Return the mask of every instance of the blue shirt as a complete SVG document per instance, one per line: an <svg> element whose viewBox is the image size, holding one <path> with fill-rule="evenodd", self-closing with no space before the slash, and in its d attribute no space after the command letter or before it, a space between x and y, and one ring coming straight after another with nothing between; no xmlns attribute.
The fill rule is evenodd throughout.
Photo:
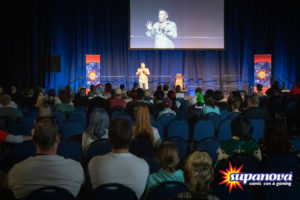
<svg viewBox="0 0 300 200"><path fill-rule="evenodd" d="M175 181L184 182L184 179L182 170L178 170L174 172L168 172L165 170L161 168L158 172L152 174L148 176L145 192L146 196L152 188L160 184L161 183L168 181Z"/></svg>

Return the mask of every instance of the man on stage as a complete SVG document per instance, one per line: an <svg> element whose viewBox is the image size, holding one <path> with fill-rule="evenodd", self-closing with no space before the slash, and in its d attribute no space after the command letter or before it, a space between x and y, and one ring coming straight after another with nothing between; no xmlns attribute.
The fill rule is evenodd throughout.
<svg viewBox="0 0 300 200"><path fill-rule="evenodd" d="M168 19L168 15L167 11L163 10L159 10L158 19L159 17L159 22L154 23L154 25L151 24L154 22L148 21L146 25L147 29L146 35L150 38L155 40L155 48L175 48L174 44L172 40L176 38L177 38L177 28L176 23L169 20Z"/></svg>
<svg viewBox="0 0 300 200"><path fill-rule="evenodd" d="M145 64L143 61L141 64L141 68L138 68L137 73L136 71L136 76L139 76L139 82L140 88L147 90L148 88L148 77L150 74L148 67L147 69Z"/></svg>

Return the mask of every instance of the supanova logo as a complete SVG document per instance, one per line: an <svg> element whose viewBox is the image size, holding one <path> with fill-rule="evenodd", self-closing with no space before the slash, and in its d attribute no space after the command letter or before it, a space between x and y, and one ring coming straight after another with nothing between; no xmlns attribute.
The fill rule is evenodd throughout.
<svg viewBox="0 0 300 200"><path fill-rule="evenodd" d="M245 173L241 172L243 165L242 165L237 169L236 167L232 167L231 163L229 161L229 169L226 169L226 171L219 170L219 172L223 174L223 181L218 184L226 184L226 186L229 186L229 193L231 193L232 189L232 188L236 188L238 187L243 190L243 186L241 185L251 185L262 186L260 185L266 186L270 185L275 186L281 186L285 185L290 186L293 180L293 173Z"/></svg>

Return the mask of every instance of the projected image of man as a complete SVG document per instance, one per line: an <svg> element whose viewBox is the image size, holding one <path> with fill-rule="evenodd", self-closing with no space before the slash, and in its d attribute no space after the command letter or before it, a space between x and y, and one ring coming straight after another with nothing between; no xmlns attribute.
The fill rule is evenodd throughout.
<svg viewBox="0 0 300 200"><path fill-rule="evenodd" d="M159 20L159 22L155 22L152 26L152 21L148 21L146 25L147 29L146 35L150 38L155 40L155 48L175 48L174 44L172 40L176 38L177 38L177 28L176 23L169 20L168 19L168 15L167 11L163 10L159 10L158 16Z"/></svg>

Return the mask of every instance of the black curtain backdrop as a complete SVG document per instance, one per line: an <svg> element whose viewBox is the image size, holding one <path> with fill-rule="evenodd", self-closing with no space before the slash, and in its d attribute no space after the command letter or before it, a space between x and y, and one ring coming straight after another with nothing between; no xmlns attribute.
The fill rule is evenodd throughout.
<svg viewBox="0 0 300 200"><path fill-rule="evenodd" d="M1 68L0 86L8 87L13 84L18 87L33 86L44 86L49 89L54 87L58 89L63 87L69 82L80 76L85 76L85 54L101 54L101 76L134 76L140 62L145 61L152 75L165 75L174 76L178 73L182 73L186 77L193 79L201 78L203 82L193 84L199 84L216 80L222 78L230 82L224 75L240 75L241 77L237 83L240 88L244 83L252 84L254 79L253 60L254 54L273 54L273 71L274 79L288 79L287 84L292 88L292 82L300 79L300 68L298 48L300 44L299 33L300 21L299 9L295 1L251 0L225 0L225 51L213 50L208 51L182 50L161 51L145 50L128 50L128 10L129 0L43 0L11 1L5 0L0 9L1 13L2 35L0 42ZM40 56L46 55L60 55L62 68L60 73L46 73L46 69L39 65ZM76 88L82 83L78 81L70 86ZM116 78L107 78L102 81L112 81Z"/></svg>

